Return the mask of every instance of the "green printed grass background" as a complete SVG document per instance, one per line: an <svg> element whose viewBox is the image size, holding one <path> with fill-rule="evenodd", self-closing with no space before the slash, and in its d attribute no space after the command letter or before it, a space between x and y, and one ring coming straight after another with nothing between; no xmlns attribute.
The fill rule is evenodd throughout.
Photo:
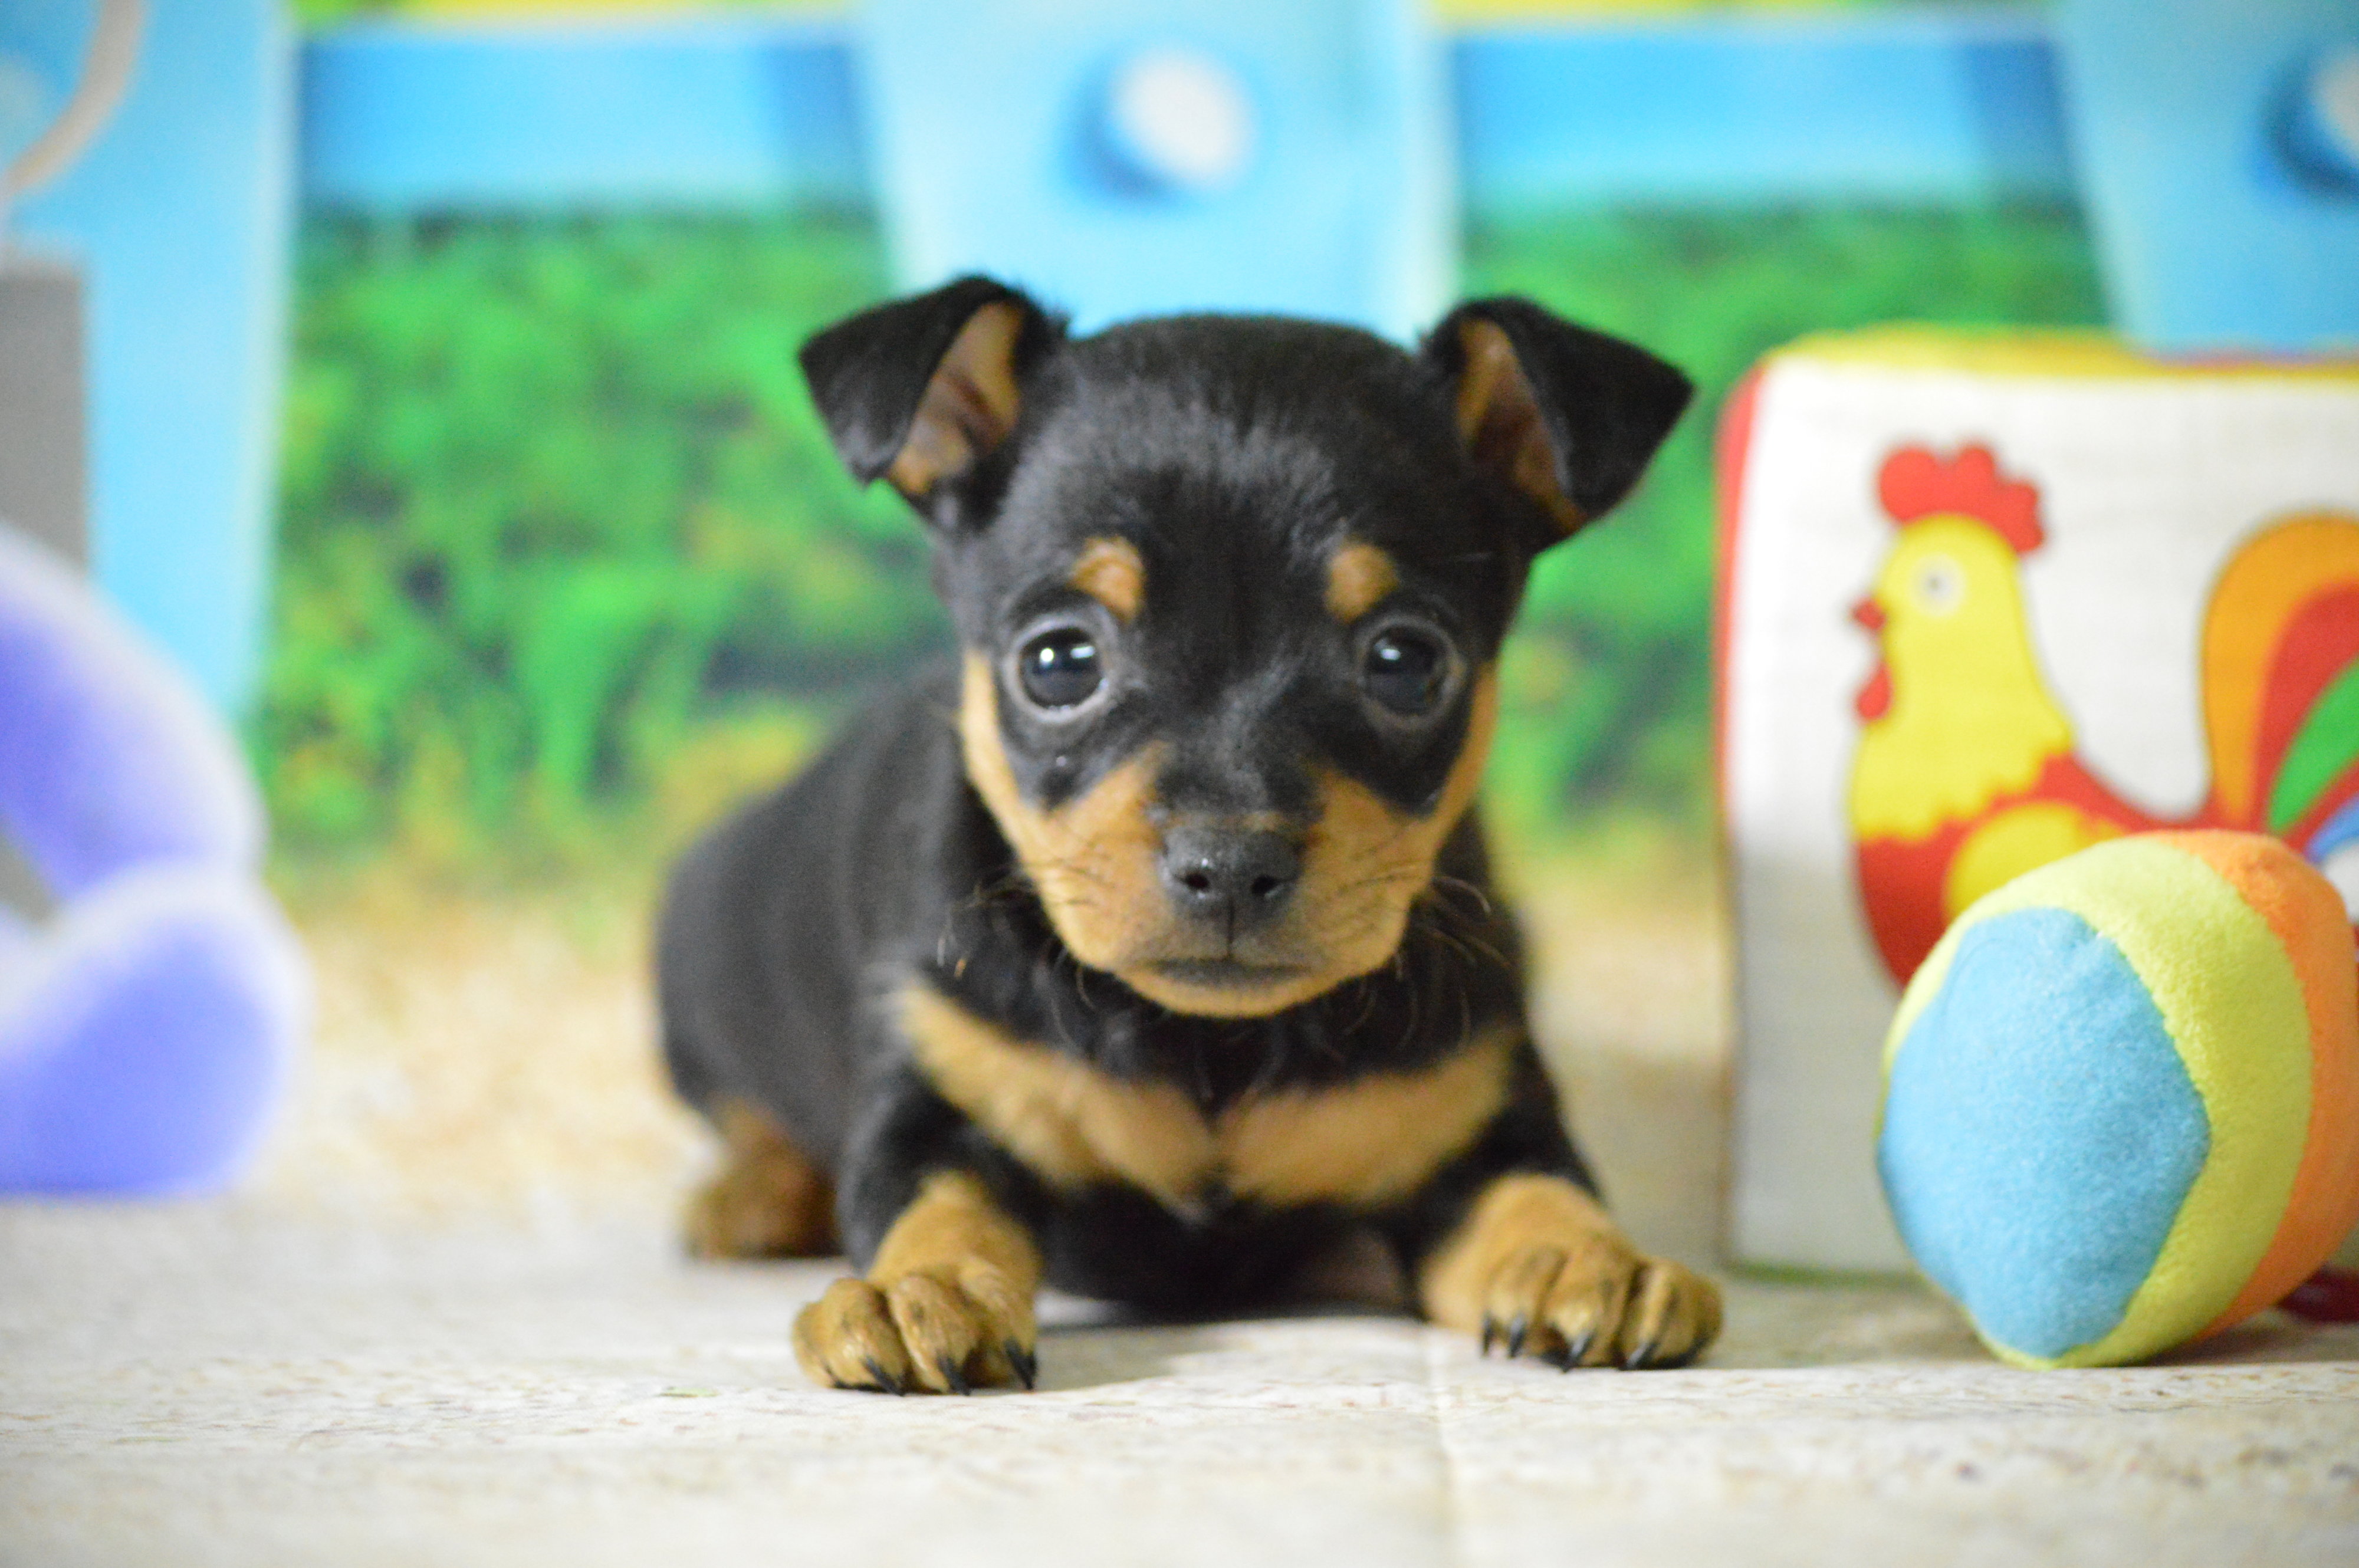
<svg viewBox="0 0 2359 1568"><path fill-rule="evenodd" d="M858 494L829 452L792 362L803 335L885 291L876 232L857 213L756 217L309 220L302 237L271 665L254 736L286 855L295 864L402 858L509 873L647 865L738 793L788 771L856 693L946 645L918 525L887 493ZM1727 390L1760 354L1806 331L1898 320L2086 324L2101 310L2085 235L2069 210L1584 212L1488 217L1470 228L1462 278L1467 293L1516 291L1661 352L1694 375L1704 392L1638 495L1610 522L1545 559L1503 671L1507 715L1490 780L1494 821L1508 838L1537 848L1610 820L1701 835L1708 821L1708 626L1712 562L1711 432Z"/></svg>

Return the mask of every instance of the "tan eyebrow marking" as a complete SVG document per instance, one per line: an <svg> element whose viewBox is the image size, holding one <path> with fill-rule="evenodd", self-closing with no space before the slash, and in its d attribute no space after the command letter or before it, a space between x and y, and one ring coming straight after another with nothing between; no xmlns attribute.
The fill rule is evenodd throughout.
<svg viewBox="0 0 2359 1568"><path fill-rule="evenodd" d="M1067 580L1072 587L1100 602L1122 622L1134 620L1143 603L1146 585L1145 565L1136 549L1128 540L1114 538L1094 538L1088 540Z"/></svg>
<svg viewBox="0 0 2359 1568"><path fill-rule="evenodd" d="M1332 617L1347 625L1356 621L1400 584L1399 573L1392 558L1380 548L1361 541L1343 545L1329 561L1325 604Z"/></svg>

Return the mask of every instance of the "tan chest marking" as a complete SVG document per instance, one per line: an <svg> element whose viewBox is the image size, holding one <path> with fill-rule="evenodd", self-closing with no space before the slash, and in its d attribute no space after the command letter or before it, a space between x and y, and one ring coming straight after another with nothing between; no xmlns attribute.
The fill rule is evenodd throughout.
<svg viewBox="0 0 2359 1568"><path fill-rule="evenodd" d="M1471 1144L1506 1103L1515 1034L1502 1027L1479 1036L1452 1056L1417 1073L1371 1074L1333 1088L1295 1091L1244 1101L1223 1115L1217 1125L1226 1185L1234 1191L1279 1206L1324 1200L1373 1204L1407 1196L1446 1160Z"/></svg>
<svg viewBox="0 0 2359 1568"><path fill-rule="evenodd" d="M1185 1212L1212 1189L1280 1206L1321 1201L1373 1205L1404 1196L1475 1138L1505 1103L1516 1036L1506 1027L1484 1032L1447 1060L1417 1073L1373 1074L1331 1089L1290 1091L1246 1099L1207 1122L1186 1095L1171 1085L1122 1081L1054 1051L1010 1037L925 986L914 985L902 995L902 1020L920 1062L940 1093L1052 1185L1069 1191L1115 1181L1136 1186L1176 1212Z"/></svg>
<svg viewBox="0 0 2359 1568"><path fill-rule="evenodd" d="M902 994L902 1021L920 1064L941 1094L1052 1185L1072 1189L1119 1176L1174 1206L1184 1206L1215 1160L1214 1139L1185 1095L1170 1085L1125 1083L1049 1050L1016 1040L920 984Z"/></svg>

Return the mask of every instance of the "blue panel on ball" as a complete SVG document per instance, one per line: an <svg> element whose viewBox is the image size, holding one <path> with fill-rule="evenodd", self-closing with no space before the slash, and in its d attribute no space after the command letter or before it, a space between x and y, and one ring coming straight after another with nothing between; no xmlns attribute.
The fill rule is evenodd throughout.
<svg viewBox="0 0 2359 1568"><path fill-rule="evenodd" d="M1988 1338L2030 1356L2051 1357L2103 1338L2120 1320L2151 1269L2210 1149L2207 1115L2157 1007L2119 949L2076 913L2043 908L1997 916L1965 931L1940 992L1914 1024L1893 1064L1877 1159L1899 1232L1928 1275L1966 1308Z"/></svg>

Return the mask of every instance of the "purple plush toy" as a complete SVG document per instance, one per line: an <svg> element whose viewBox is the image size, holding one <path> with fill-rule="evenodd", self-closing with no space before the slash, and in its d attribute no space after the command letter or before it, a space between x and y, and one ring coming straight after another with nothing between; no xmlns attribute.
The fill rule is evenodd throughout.
<svg viewBox="0 0 2359 1568"><path fill-rule="evenodd" d="M299 946L257 876L265 826L256 789L229 734L187 682L63 562L19 531L0 523L0 823L56 898L55 915L36 924L0 904L0 1192L168 1193L215 1188L234 1176L256 1147L308 1015L309 975Z"/></svg>

